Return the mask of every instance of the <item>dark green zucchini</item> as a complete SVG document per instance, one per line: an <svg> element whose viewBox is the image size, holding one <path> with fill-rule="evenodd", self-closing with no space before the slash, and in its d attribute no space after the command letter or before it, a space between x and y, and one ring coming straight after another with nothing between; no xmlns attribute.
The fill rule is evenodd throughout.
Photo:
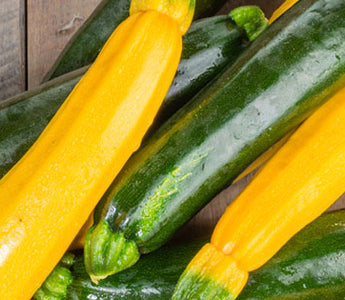
<svg viewBox="0 0 345 300"><path fill-rule="evenodd" d="M103 0L84 24L74 35L62 52L57 60L45 77L44 81L54 78L88 65L92 63L111 34L120 23L128 17L129 13L130 0ZM196 2L194 19L210 16L218 10L226 1L224 0L201 0Z"/></svg>
<svg viewBox="0 0 345 300"><path fill-rule="evenodd" d="M307 300L324 298L329 299L342 299L345 292L345 210L327 213L317 219L294 237L265 265L255 272L251 273L247 284L238 299L245 300L267 299L272 300L302 299ZM68 288L67 299L74 300L92 299L97 300L133 299L138 300L147 300L170 299L177 281L184 269L206 240L176 245L170 245L144 256L135 266L120 273L109 277L96 285L91 282L85 270L82 257L78 257L72 270L73 282ZM67 289L60 282L69 282L65 278L70 278L67 271L59 279L51 278L51 286L56 287L55 281L63 292ZM41 290L41 295L50 295L51 291ZM38 299L48 299L47 296Z"/></svg>
<svg viewBox="0 0 345 300"><path fill-rule="evenodd" d="M223 68L227 64L233 63L248 42L245 33L233 23L229 16L217 16L194 22L188 32L183 39L184 48L181 61L176 76L154 124L151 133L162 123L170 117L177 109L181 107ZM27 92L1 103L0 118L0 178L4 175L24 154L31 146L61 105L85 71L85 68L62 77L55 79L32 91Z"/></svg>
<svg viewBox="0 0 345 300"><path fill-rule="evenodd" d="M221 75L196 95L194 99L181 109L131 158L99 204L95 216L95 225L90 229L85 242L85 261L86 267L93 280L97 281L121 270L131 255L138 257L139 253L147 253L160 247L188 220L201 208L223 189L227 187L249 164L307 117L345 84L345 2L341 0L302 0L271 25L243 54L234 65L227 67ZM137 252L130 254L126 252L128 244L137 244Z"/></svg>
<svg viewBox="0 0 345 300"><path fill-rule="evenodd" d="M249 299L254 300L258 299L275 300L292 300L296 299L303 300L319 299L336 300L344 299L345 291L345 210L334 212L326 213L317 219L292 238L271 260L258 270L249 274L249 278L245 287L237 299L242 300Z"/></svg>

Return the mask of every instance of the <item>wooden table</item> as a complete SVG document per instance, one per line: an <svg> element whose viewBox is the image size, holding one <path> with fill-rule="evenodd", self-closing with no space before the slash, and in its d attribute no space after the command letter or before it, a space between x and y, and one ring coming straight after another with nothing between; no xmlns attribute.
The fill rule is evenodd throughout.
<svg viewBox="0 0 345 300"><path fill-rule="evenodd" d="M34 87L40 84L45 73L49 70L53 63L68 41L102 0L0 0L0 101L20 92ZM182 234L198 233L206 233L212 229L227 205L236 197L253 175L251 174L221 193L188 224L187 229L182 229ZM270 16L274 9L278 7L284 0L231 0L221 9L220 13L226 13L233 7L245 4L256 4L263 8L267 16ZM344 195L330 209L337 209L345 207Z"/></svg>

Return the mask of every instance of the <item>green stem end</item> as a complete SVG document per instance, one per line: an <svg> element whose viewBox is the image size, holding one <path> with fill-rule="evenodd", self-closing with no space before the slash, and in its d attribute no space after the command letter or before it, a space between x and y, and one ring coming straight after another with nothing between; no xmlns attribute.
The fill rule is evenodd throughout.
<svg viewBox="0 0 345 300"><path fill-rule="evenodd" d="M248 272L244 271L240 269L235 259L231 256L225 254L210 243L208 243L201 249L188 265L178 282L172 298L174 300L191 299L235 299L243 288L248 278Z"/></svg>
<svg viewBox="0 0 345 300"><path fill-rule="evenodd" d="M242 6L232 10L229 15L239 27L243 29L246 33L249 40L252 41L256 39L268 26L268 20L266 19L264 14L260 8L256 6Z"/></svg>
<svg viewBox="0 0 345 300"><path fill-rule="evenodd" d="M232 300L236 298L229 290L225 288L215 280L209 277L204 276L204 274L196 273L192 271L187 269L181 276L173 295L172 300L194 299L225 299Z"/></svg>
<svg viewBox="0 0 345 300"><path fill-rule="evenodd" d="M71 268L74 263L74 257L71 253L66 253L62 259L47 278L42 285L36 292L33 298L37 300L62 300L67 296L67 292L68 286L72 283L73 279L72 274L69 268Z"/></svg>
<svg viewBox="0 0 345 300"><path fill-rule="evenodd" d="M92 281L96 284L101 280L108 276L119 272L131 266L137 262L140 256L138 248L134 241L130 241L126 240L123 233L111 231L108 224L104 221L90 228L86 237L84 248L85 267Z"/></svg>

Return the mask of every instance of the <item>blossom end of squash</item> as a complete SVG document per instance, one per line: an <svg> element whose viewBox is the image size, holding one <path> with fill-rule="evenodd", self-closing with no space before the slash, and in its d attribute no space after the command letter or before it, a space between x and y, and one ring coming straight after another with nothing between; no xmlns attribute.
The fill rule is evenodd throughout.
<svg viewBox="0 0 345 300"><path fill-rule="evenodd" d="M100 223L95 226L91 227L86 236L84 252L85 266L86 270L92 280L96 285L101 280L108 276L119 272L135 264L139 259L140 255L139 250L135 242L126 239L123 233L119 232L112 232L106 221Z"/></svg>
<svg viewBox="0 0 345 300"><path fill-rule="evenodd" d="M175 289L172 299L176 300L183 299L236 299L246 283L248 277L248 273L240 268L235 260L230 256L224 254L215 248L216 247L209 243L202 248L189 264L180 278Z"/></svg>
<svg viewBox="0 0 345 300"><path fill-rule="evenodd" d="M69 286L73 280L72 272L70 270L74 263L74 255L70 253L66 253L62 259L59 263L54 269L41 286L36 292L33 297L34 300L44 300L48 299L55 300L65 299L67 295L67 291Z"/></svg>

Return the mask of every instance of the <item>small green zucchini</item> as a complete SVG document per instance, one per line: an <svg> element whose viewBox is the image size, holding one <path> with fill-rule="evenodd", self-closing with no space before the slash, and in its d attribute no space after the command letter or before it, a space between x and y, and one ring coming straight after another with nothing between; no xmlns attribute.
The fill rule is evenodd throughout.
<svg viewBox="0 0 345 300"><path fill-rule="evenodd" d="M260 299L273 300L301 299L306 300L325 298L326 299L342 299L345 289L345 210L324 214L305 228L294 237L265 265L255 272L251 273L246 286L238 298L242 300L256 300ZM84 266L82 256L77 257L71 273L61 269L61 264L56 268L57 278L53 273L44 286L37 295L38 300L50 299L52 289L64 295L68 284L67 299L72 300L92 299L97 300L133 299L138 300L147 300L170 299L178 279L189 262L206 240L174 245L169 245L143 257L135 266L120 273L110 276L96 285L90 280ZM74 278L70 285L70 277Z"/></svg>
<svg viewBox="0 0 345 300"><path fill-rule="evenodd" d="M217 16L195 21L183 39L184 48L182 54L182 59L173 82L154 123L150 131L152 133L177 110L181 107L228 64L232 64L248 44L248 39L243 30L236 26L229 16ZM0 177L6 174L9 170L25 153L29 149L85 72L87 68L82 68L44 84L34 90L27 92L0 103Z"/></svg>
<svg viewBox="0 0 345 300"><path fill-rule="evenodd" d="M99 204L95 213L95 225L90 229L85 241L85 262L87 270L94 282L122 270L122 249L135 241L138 253L148 253L158 248L168 241L174 233L216 195L230 184L255 159L301 122L345 84L345 40L343 32L345 25L345 2L341 0L302 0L273 23L243 54L234 65L230 66L163 125L129 161L109 189Z"/></svg>
<svg viewBox="0 0 345 300"><path fill-rule="evenodd" d="M76 32L64 49L51 69L45 76L44 81L46 81L91 64L95 59L105 43L111 34L120 23L128 17L129 11L130 0L103 0L80 29ZM194 19L210 16L218 10L226 1L224 0L202 0L196 2Z"/></svg>

